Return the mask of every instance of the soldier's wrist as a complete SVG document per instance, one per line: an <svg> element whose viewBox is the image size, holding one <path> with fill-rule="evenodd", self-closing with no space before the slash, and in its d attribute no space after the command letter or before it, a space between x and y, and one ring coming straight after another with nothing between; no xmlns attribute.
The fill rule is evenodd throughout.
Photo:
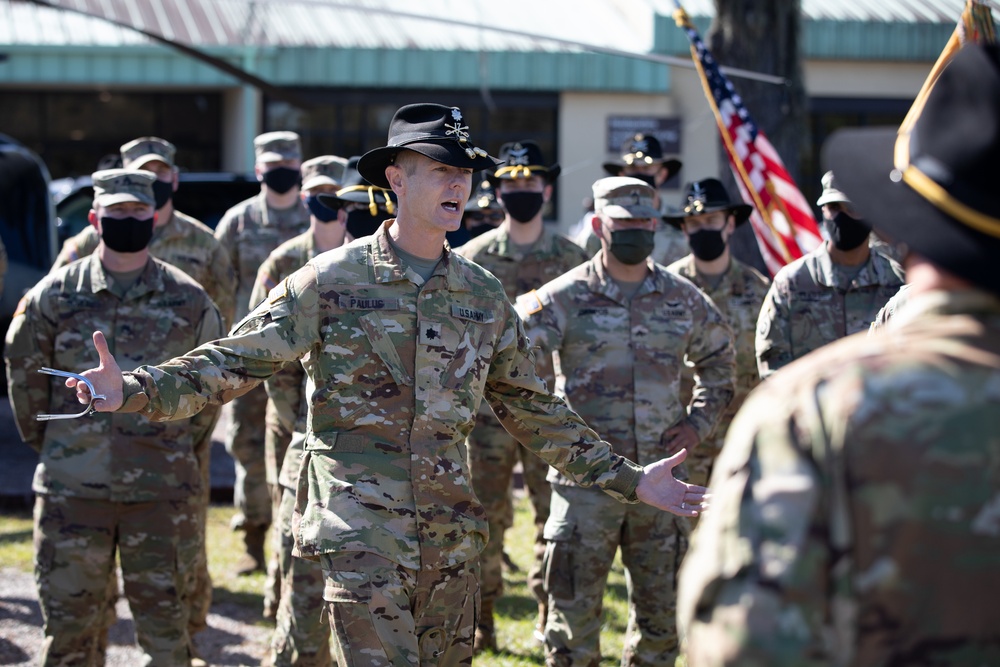
<svg viewBox="0 0 1000 667"><path fill-rule="evenodd" d="M122 374L122 402L122 406L116 411L121 412L137 412L142 410L149 402L148 396L142 383L134 373L130 372L126 372Z"/></svg>

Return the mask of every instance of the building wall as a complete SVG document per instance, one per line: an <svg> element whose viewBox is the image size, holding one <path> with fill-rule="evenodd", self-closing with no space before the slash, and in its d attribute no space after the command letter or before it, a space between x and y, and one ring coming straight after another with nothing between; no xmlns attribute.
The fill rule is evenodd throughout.
<svg viewBox="0 0 1000 667"><path fill-rule="evenodd" d="M876 62L838 61L807 61L803 62L806 89L809 96L900 98L911 99L916 95L931 69L932 63L924 62Z"/></svg>

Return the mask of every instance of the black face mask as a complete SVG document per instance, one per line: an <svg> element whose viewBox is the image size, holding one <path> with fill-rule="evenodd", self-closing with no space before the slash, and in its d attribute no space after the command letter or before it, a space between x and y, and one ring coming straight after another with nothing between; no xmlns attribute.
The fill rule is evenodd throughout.
<svg viewBox="0 0 1000 667"><path fill-rule="evenodd" d="M279 194L284 194L301 183L301 175L299 170L286 167L277 167L263 174L263 181L270 189Z"/></svg>
<svg viewBox="0 0 1000 667"><path fill-rule="evenodd" d="M150 216L149 220L140 220L134 217L120 218L103 217L100 219L101 225L101 238L108 248L117 252L126 253L140 252L148 246L153 234L154 218Z"/></svg>
<svg viewBox="0 0 1000 667"><path fill-rule="evenodd" d="M646 229L627 229L611 231L610 253L623 264L630 265L635 265L645 261L654 248L654 232Z"/></svg>
<svg viewBox="0 0 1000 667"><path fill-rule="evenodd" d="M346 227L348 232L355 239L360 238L374 234L377 230L382 221L392 216L379 210L378 215L374 217L370 215L369 208L366 206L348 212Z"/></svg>
<svg viewBox="0 0 1000 667"><path fill-rule="evenodd" d="M540 211L544 203L543 193L539 192L535 192L519 191L520 192L509 192L501 195L503 205L510 217L519 222L526 223L531 221Z"/></svg>
<svg viewBox="0 0 1000 667"><path fill-rule="evenodd" d="M831 240L836 248L843 251L849 251L855 249L868 240L871 227L864 221L853 218L841 210L832 220L827 220L827 227Z"/></svg>
<svg viewBox="0 0 1000 667"><path fill-rule="evenodd" d="M155 203L155 209L160 209L171 200L173 192L173 181L165 181L157 180L153 182L152 187Z"/></svg>
<svg viewBox="0 0 1000 667"><path fill-rule="evenodd" d="M701 229L692 233L688 237L689 245L695 257L704 261L711 261L720 257L726 249L726 241L723 239L721 230Z"/></svg>
<svg viewBox="0 0 1000 667"><path fill-rule="evenodd" d="M315 194L311 194L306 197L305 202L311 214L321 222L326 223L336 221L338 217L338 210L330 208L323 204Z"/></svg>

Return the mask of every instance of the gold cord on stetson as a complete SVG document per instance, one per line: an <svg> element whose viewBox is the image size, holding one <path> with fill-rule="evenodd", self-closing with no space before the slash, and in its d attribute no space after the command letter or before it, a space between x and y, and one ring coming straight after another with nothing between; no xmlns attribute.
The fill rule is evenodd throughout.
<svg viewBox="0 0 1000 667"><path fill-rule="evenodd" d="M911 164L906 166L900 173L901 179L923 198L940 210L966 225L980 232L1000 239L1000 220L977 211L951 196L943 187ZM897 140L897 146L904 137L900 136ZM897 172L893 172L893 176L897 176Z"/></svg>
<svg viewBox="0 0 1000 667"><path fill-rule="evenodd" d="M389 196L389 191L375 186L355 185L343 189L337 192L337 197L354 192L366 192L369 200L368 208L371 216L376 216L378 212L378 203L376 200L376 194L382 194L385 200L385 209L390 215L394 214L394 206L392 201Z"/></svg>

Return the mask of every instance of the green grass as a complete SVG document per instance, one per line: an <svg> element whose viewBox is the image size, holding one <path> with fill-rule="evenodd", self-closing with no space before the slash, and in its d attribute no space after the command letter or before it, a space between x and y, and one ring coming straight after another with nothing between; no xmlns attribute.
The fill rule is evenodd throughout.
<svg viewBox="0 0 1000 667"><path fill-rule="evenodd" d="M532 560L533 525L530 504L526 498L518 498L515 505L515 521L505 540L506 551L521 570L516 573L505 572L505 595L496 606L496 627L498 643L504 649L498 653L488 652L476 658L475 664L491 667L522 667L544 665L543 653L532 637L537 609L536 603L527 588L525 579ZM230 530L229 523L235 509L228 506L211 506L208 517L209 565L213 583L213 598L216 603L228 602L246 606L258 613L262 609L264 574L239 577L233 572L242 551L241 534ZM616 559L609 581L604 603L605 620L601 634L602 665L618 665L620 661L628 613L625 578L620 561ZM0 563L27 572L33 570L32 521L30 511L0 514ZM269 623L261 619L258 623L266 627Z"/></svg>

